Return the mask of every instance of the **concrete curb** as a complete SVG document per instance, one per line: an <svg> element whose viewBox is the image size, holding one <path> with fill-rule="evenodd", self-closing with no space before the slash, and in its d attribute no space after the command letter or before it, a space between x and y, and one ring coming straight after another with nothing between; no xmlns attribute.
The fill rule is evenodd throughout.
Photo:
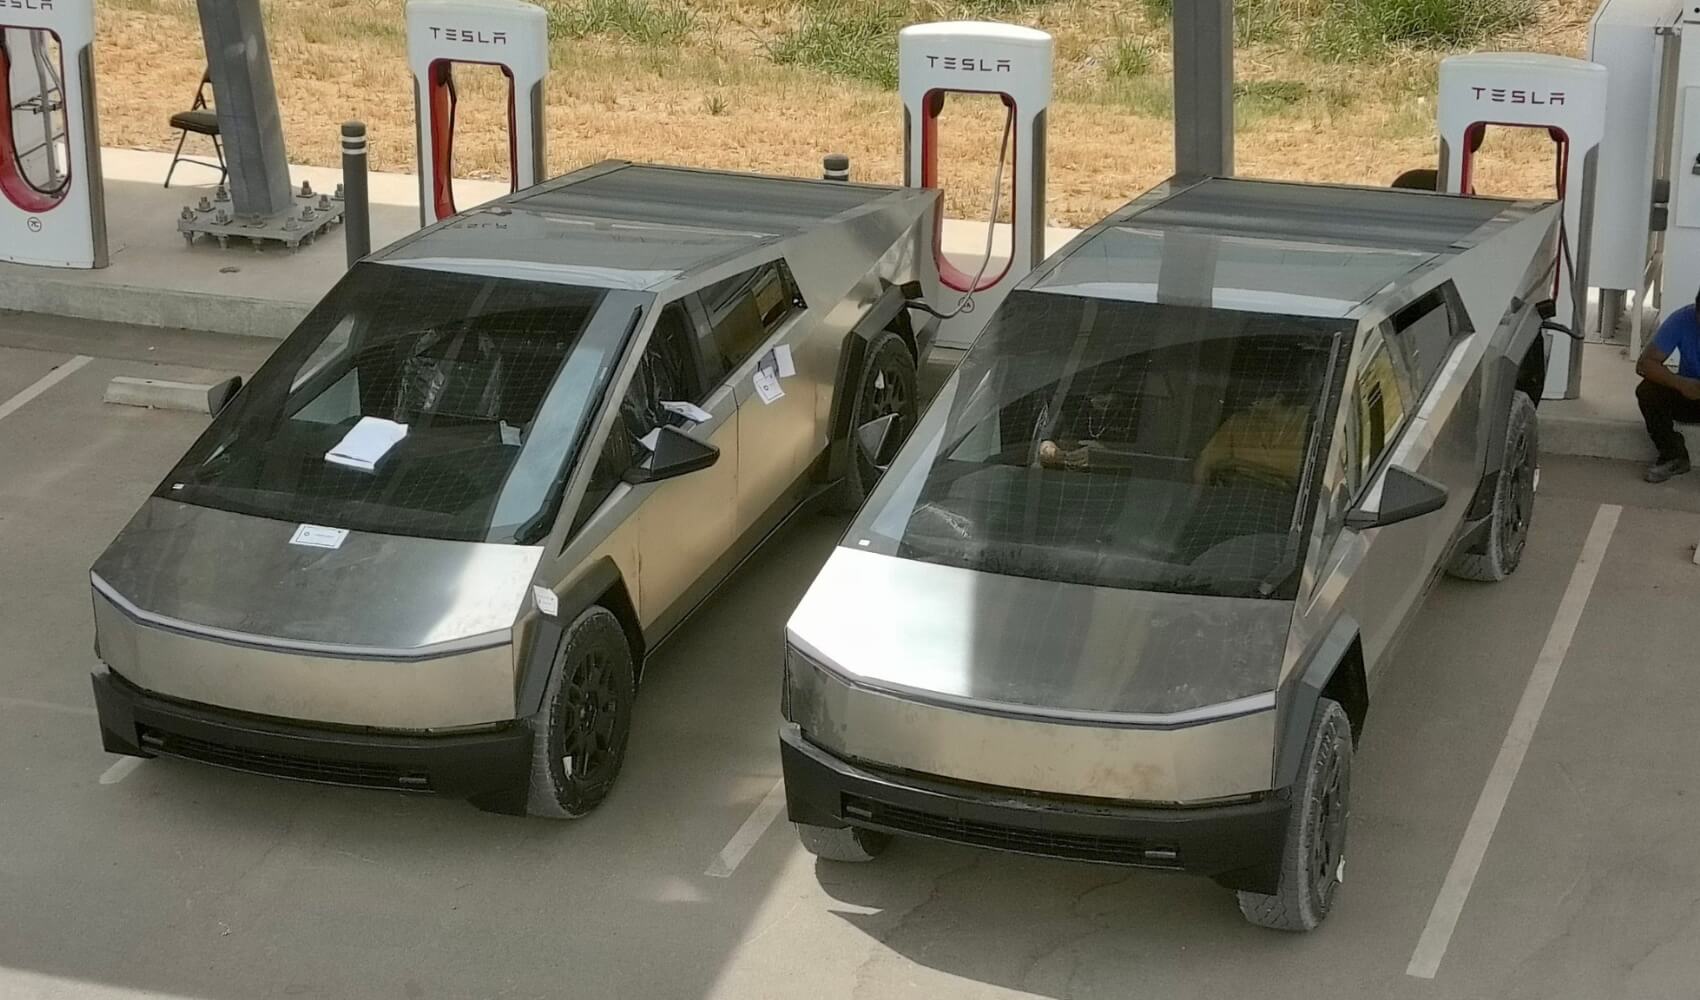
<svg viewBox="0 0 1700 1000"><path fill-rule="evenodd" d="M104 395L105 403L211 415L219 410L240 385L240 379L236 377L224 378L212 383L197 383L126 376L116 376L109 382Z"/></svg>
<svg viewBox="0 0 1700 1000"><path fill-rule="evenodd" d="M0 281L0 309L69 318L218 333L283 338L311 311L312 303L296 303L189 291L117 285L94 287L82 282L63 280L44 274L31 281Z"/></svg>

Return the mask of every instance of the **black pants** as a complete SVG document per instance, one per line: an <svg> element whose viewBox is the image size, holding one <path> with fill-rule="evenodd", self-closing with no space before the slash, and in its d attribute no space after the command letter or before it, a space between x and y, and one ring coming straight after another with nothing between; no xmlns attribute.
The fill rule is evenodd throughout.
<svg viewBox="0 0 1700 1000"><path fill-rule="evenodd" d="M1675 389L1649 381L1643 380L1636 389L1637 399L1648 433L1656 447L1660 461L1688 459L1688 450L1682 434L1674 427L1676 423L1700 423L1700 400L1691 400Z"/></svg>

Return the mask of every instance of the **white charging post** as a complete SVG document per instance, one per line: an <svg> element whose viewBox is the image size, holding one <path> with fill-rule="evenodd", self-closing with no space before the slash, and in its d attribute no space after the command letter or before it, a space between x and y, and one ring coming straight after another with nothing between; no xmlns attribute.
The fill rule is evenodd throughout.
<svg viewBox="0 0 1700 1000"><path fill-rule="evenodd" d="M509 159L513 191L542 181L545 169L544 84L549 68L547 15L542 7L519 0L408 0L406 11L408 58L415 89L422 224L428 225L454 214L453 170L456 94L452 67L457 63L491 65L500 69L508 82Z"/></svg>
<svg viewBox="0 0 1700 1000"><path fill-rule="evenodd" d="M1558 322L1580 333L1587 314L1588 267L1598 156L1606 121L1607 70L1596 64L1568 57L1521 53L1482 53L1449 57L1441 62L1439 73L1439 119L1442 190L1457 194L1493 194L1475 189L1473 169L1477 148L1490 127L1545 129L1555 142L1554 195L1562 205L1560 243L1553 287ZM1545 398L1576 398L1580 392L1581 342L1563 335L1548 333L1548 359Z"/></svg>
<svg viewBox="0 0 1700 1000"><path fill-rule="evenodd" d="M1025 27L987 22L942 22L905 27L899 34L899 88L905 119L905 185L923 187L939 187L938 120L949 94L991 94L1001 97L1010 116L1013 186L1010 197L1011 257L1000 266L988 266L979 278L946 259L942 243L942 214L935 222L933 246L942 294L930 297L949 313L964 294L972 294L973 308L942 322L937 341L944 348L967 348L1011 287L1045 257L1045 124L1052 91L1053 40L1048 33Z"/></svg>
<svg viewBox="0 0 1700 1000"><path fill-rule="evenodd" d="M104 197L95 106L93 52L95 25L93 0L38 0L0 4L0 225L0 261L70 268L106 267L107 255Z"/></svg>

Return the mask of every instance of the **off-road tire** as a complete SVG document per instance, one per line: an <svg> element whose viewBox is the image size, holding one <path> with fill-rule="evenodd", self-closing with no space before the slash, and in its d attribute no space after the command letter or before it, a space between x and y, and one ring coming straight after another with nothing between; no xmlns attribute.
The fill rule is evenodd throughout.
<svg viewBox="0 0 1700 1000"><path fill-rule="evenodd" d="M890 834L855 827L833 828L801 823L794 823L798 836L804 848L817 857L830 861L858 863L872 861L890 844Z"/></svg>
<svg viewBox="0 0 1700 1000"><path fill-rule="evenodd" d="M635 699L635 674L631 648L622 625L611 611L594 605L578 616L566 629L552 667L542 709L528 721L533 731L533 755L527 806L528 815L560 819L578 818L590 812L606 798L620 772L630 732Z"/></svg>
<svg viewBox="0 0 1700 1000"><path fill-rule="evenodd" d="M1272 894L1238 891L1239 911L1250 923L1270 929L1294 932L1312 931L1326 918L1343 879L1353 745L1349 718L1339 703L1326 698L1318 700L1292 800L1282 853L1277 891Z"/></svg>
<svg viewBox="0 0 1700 1000"><path fill-rule="evenodd" d="M1524 550L1534 509L1539 437L1535 403L1526 393L1517 390L1512 396L1502 469L1497 482L1485 537L1479 545L1454 554L1447 567L1449 575L1472 581L1496 582L1504 579L1516 570Z"/></svg>
<svg viewBox="0 0 1700 1000"><path fill-rule="evenodd" d="M915 427L918 416L918 378L915 359L902 337L892 331L884 331L867 346L861 368L853 382L845 474L832 492L829 505L836 513L852 513L859 509L876 483L879 473L863 454L857 442L856 430L865 424L889 413L897 413L899 419L888 435L881 454L881 464L888 463Z"/></svg>

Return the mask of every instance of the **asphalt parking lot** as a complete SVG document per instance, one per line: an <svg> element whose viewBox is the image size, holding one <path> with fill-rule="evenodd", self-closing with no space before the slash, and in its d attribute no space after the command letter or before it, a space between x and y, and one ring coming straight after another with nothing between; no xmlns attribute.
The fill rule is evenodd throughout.
<svg viewBox="0 0 1700 1000"><path fill-rule="evenodd" d="M810 998L1119 997L1667 998L1700 996L1700 675L1692 640L1700 594L1700 476L1648 488L1628 465L1548 459L1530 548L1520 573L1501 586L1439 582L1375 688L1368 730L1359 754L1346 888L1330 922L1308 937L1281 936L1244 925L1229 894L1204 881L904 841L871 866L817 864L783 823L776 738L781 626L843 525L817 513L795 518L651 662L621 786L593 817L569 824L486 815L458 802L295 784L167 760L134 763L102 752L92 709L88 566L206 419L102 403L112 376L251 370L270 343L51 323L0 314L0 848L0 998Z"/></svg>

